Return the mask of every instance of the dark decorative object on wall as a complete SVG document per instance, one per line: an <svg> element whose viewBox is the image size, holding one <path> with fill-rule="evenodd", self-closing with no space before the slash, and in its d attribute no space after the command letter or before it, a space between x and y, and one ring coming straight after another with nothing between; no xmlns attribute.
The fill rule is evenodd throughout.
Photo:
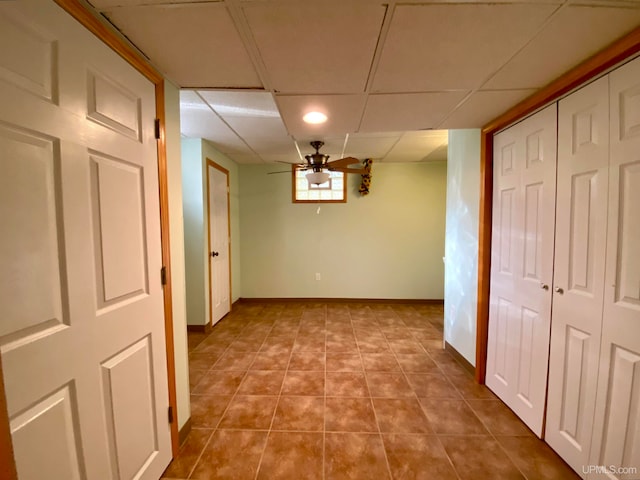
<svg viewBox="0 0 640 480"><path fill-rule="evenodd" d="M359 188L359 193L363 196L369 194L369 192L371 181L371 169L373 161L372 159L365 159L363 163L364 163L364 168L367 173L361 175L362 177L362 182Z"/></svg>

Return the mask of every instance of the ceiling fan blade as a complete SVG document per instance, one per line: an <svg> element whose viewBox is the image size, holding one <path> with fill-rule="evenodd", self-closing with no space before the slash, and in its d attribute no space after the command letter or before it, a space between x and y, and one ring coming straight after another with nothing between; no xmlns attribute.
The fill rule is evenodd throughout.
<svg viewBox="0 0 640 480"><path fill-rule="evenodd" d="M353 164L360 163L360 160L356 158L352 157L344 157L346 158L339 159L332 161L327 162L326 166L330 168L341 167L345 167Z"/></svg>
<svg viewBox="0 0 640 480"><path fill-rule="evenodd" d="M274 174L285 173L289 173L290 175L291 171L292 170L288 170L286 171L281 171L271 172L267 172L268 175Z"/></svg>
<svg viewBox="0 0 640 480"><path fill-rule="evenodd" d="M348 174L349 173L357 174L361 174L363 175L369 173L366 169L362 168L362 169L353 168L339 167L328 167L329 170L332 171L340 172Z"/></svg>
<svg viewBox="0 0 640 480"><path fill-rule="evenodd" d="M275 162L284 164L289 165L305 165L307 164L303 164L295 162L288 162L279 160L275 160Z"/></svg>

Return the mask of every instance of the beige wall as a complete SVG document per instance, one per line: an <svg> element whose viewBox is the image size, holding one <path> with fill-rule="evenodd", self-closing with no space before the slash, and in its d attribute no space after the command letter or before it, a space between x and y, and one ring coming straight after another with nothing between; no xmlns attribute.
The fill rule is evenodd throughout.
<svg viewBox="0 0 640 480"><path fill-rule="evenodd" d="M172 310L177 402L177 420L180 429L190 417L190 399L188 369L188 352L186 330L186 312L183 215L181 157L180 115L179 108L179 89L170 82L165 81L165 105L166 119L165 132L167 155L167 172L168 184L171 272Z"/></svg>
<svg viewBox="0 0 640 480"><path fill-rule="evenodd" d="M266 175L270 171L282 170L282 166L240 165L240 206L242 297L312 297L410 299L443 299L443 265L445 225L446 163L374 164L371 193L363 198L356 192L361 176L349 175L348 204L292 204L291 199L291 174ZM320 273L321 281L315 281L315 273Z"/></svg>

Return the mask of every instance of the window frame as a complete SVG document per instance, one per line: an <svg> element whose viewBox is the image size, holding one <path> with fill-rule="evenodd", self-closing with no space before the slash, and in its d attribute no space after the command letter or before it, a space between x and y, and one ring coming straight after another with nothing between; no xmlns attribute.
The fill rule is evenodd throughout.
<svg viewBox="0 0 640 480"><path fill-rule="evenodd" d="M295 163L292 166L292 203L310 204L317 203L347 203L347 173L343 173L343 199L339 200L324 200L320 199L308 200L300 200L296 198L297 187L296 186L296 173L297 171Z"/></svg>

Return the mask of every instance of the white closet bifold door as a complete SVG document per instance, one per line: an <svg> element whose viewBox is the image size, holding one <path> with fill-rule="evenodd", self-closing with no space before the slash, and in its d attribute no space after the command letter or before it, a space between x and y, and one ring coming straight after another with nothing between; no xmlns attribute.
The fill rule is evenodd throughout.
<svg viewBox="0 0 640 480"><path fill-rule="evenodd" d="M547 415L545 439L578 474L588 462L594 411L601 334L606 244L609 134L608 77L603 77L567 97L559 102L556 235L554 264L553 315L552 322Z"/></svg>
<svg viewBox="0 0 640 480"><path fill-rule="evenodd" d="M486 384L540 437L542 433L547 377L551 303L550 287L552 278L555 207L556 147L556 105L554 104L504 131L494 137L494 180L493 225L490 310Z"/></svg>
<svg viewBox="0 0 640 480"><path fill-rule="evenodd" d="M601 475L593 478L640 478L640 60L634 60L610 74L610 167L608 225L601 355L595 418L590 464L616 467L607 476Z"/></svg>

